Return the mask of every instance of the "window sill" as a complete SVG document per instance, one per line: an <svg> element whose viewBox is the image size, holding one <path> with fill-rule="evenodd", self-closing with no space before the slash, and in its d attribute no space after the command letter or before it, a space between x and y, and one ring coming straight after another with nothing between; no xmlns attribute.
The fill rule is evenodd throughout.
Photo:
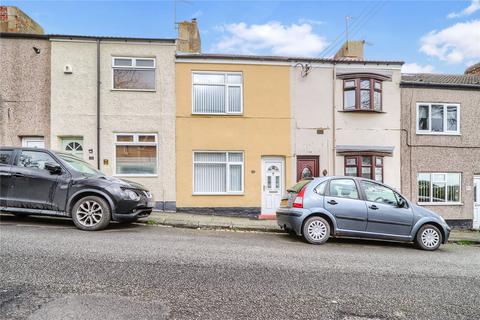
<svg viewBox="0 0 480 320"><path fill-rule="evenodd" d="M443 136L459 136L463 135L461 133L453 132L452 133L448 132L426 132L416 131L416 134L419 135L426 135Z"/></svg>
<svg viewBox="0 0 480 320"><path fill-rule="evenodd" d="M115 89L113 88L109 91L117 91L134 92L156 92L156 89Z"/></svg>
<svg viewBox="0 0 480 320"><path fill-rule="evenodd" d="M465 203L457 202L421 202L417 202L417 205L422 206L463 206L464 204Z"/></svg>
<svg viewBox="0 0 480 320"><path fill-rule="evenodd" d="M244 193L242 192L240 193L192 193L192 196L244 196Z"/></svg>
<svg viewBox="0 0 480 320"><path fill-rule="evenodd" d="M363 110L359 109L353 110L347 110L341 109L343 110L337 110L338 112L347 113L376 113L381 114L388 113L384 111L368 110Z"/></svg>

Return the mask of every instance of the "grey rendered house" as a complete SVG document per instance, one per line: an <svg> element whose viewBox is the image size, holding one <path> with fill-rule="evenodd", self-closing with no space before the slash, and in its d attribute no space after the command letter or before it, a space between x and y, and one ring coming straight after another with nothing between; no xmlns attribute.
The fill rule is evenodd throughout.
<svg viewBox="0 0 480 320"><path fill-rule="evenodd" d="M1 33L0 35L0 145L35 147L49 147L50 117L50 42L47 36L35 34Z"/></svg>
<svg viewBox="0 0 480 320"><path fill-rule="evenodd" d="M480 76L476 75L407 74L403 74L401 83L402 93L402 192L413 201L442 215L451 225L478 229L480 225Z"/></svg>
<svg viewBox="0 0 480 320"><path fill-rule="evenodd" d="M70 152L88 161L106 174L135 181L141 183L150 189L154 195L158 209L175 209L175 39L150 39L139 38L50 35L51 49L51 125L50 136L52 149Z"/></svg>

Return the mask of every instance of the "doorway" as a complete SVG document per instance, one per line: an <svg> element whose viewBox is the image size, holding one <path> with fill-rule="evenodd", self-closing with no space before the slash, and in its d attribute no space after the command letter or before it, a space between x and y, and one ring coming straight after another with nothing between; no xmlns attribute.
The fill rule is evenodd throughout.
<svg viewBox="0 0 480 320"><path fill-rule="evenodd" d="M297 173L296 180L297 182L307 177L318 177L319 175L319 156L304 156L301 155L297 156Z"/></svg>
<svg viewBox="0 0 480 320"><path fill-rule="evenodd" d="M277 210L280 206L281 199L285 188L284 185L284 161L283 157L262 157L262 202L261 215L275 215Z"/></svg>

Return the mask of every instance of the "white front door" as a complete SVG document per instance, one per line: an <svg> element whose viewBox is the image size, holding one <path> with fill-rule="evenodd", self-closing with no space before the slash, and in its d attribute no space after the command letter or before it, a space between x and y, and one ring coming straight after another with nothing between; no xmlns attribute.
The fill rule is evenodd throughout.
<svg viewBox="0 0 480 320"><path fill-rule="evenodd" d="M280 205L281 200L284 187L284 161L282 157L264 157L262 160L262 209L261 214L275 214L277 209Z"/></svg>
<svg viewBox="0 0 480 320"><path fill-rule="evenodd" d="M476 229L480 229L480 176L475 176L474 179L474 211L473 228Z"/></svg>
<svg viewBox="0 0 480 320"><path fill-rule="evenodd" d="M44 139L43 137L23 137L22 140L22 147L35 148L45 148L45 144Z"/></svg>
<svg viewBox="0 0 480 320"><path fill-rule="evenodd" d="M62 138L62 149L67 152L82 159L83 159L83 138Z"/></svg>

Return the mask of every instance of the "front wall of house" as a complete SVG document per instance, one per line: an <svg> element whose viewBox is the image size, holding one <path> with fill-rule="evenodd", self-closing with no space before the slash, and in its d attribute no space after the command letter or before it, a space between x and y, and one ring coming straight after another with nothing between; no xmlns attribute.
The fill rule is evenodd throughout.
<svg viewBox="0 0 480 320"><path fill-rule="evenodd" d="M417 176L419 172L444 172L461 173L460 204L450 205L425 205L425 207L439 213L446 219L471 221L473 217L473 175L480 175L480 132L479 128L480 110L480 92L473 90L458 90L423 88L402 88L402 127L409 132L402 135L402 190L404 194L417 204L418 198L418 187ZM456 103L460 105L460 135L420 135L416 133L416 102Z"/></svg>
<svg viewBox="0 0 480 320"><path fill-rule="evenodd" d="M342 145L355 145L389 147L393 147L393 156L384 156L384 177L383 182L399 190L401 186L400 171L401 164L400 135L400 98L401 94L399 85L401 77L400 68L383 70L380 68L365 68L364 72L380 73L391 75L391 80L386 80L382 82L382 112L378 113L374 112L343 112L343 80L339 79L336 80L336 106L335 123L336 129L335 142L337 146ZM336 156L336 175L344 175L344 156Z"/></svg>
<svg viewBox="0 0 480 320"><path fill-rule="evenodd" d="M174 208L175 194L175 81L174 60L175 48L174 44L150 43L126 43L101 41L100 58L101 91L100 95L101 117L100 154L101 170L109 175L115 175L115 133L141 133L157 135L157 174L151 177L129 176L124 178L141 183L151 190L160 208L166 201L169 208ZM83 137L84 149L84 158L97 166L96 128L97 124L96 111L97 106L96 71L97 65L96 56L97 48L95 42L53 41L52 72L52 140L57 149L62 148L62 137ZM112 57L155 58L155 91L150 92L138 91L123 91L113 90ZM73 74L66 74L62 71L65 65L71 65Z"/></svg>
<svg viewBox="0 0 480 320"><path fill-rule="evenodd" d="M177 208L204 207L210 208L221 207L242 207L257 208L261 206L262 177L261 156L284 156L285 166L286 187L290 185L290 117L289 66L199 63L184 62L177 60L176 68L177 114L176 125L177 135L176 139L177 157ZM244 151L244 192L240 195L193 195L193 151ZM243 115L192 115L192 71L228 71L243 72Z"/></svg>
<svg viewBox="0 0 480 320"><path fill-rule="evenodd" d="M327 174L332 175L333 159L331 156L333 147L332 142L333 84L333 66L314 66L307 76L302 76L300 66L291 68L291 93L292 115L292 140L294 153L295 157L300 156L319 156L319 172L321 176L324 170L327 170ZM297 165L296 161L292 161L292 179L297 179Z"/></svg>
<svg viewBox="0 0 480 320"><path fill-rule="evenodd" d="M40 39L0 38L0 51L1 55L0 68L0 145L22 146L22 137L41 137L45 139L45 146L49 147L50 113L50 44L48 40ZM34 52L34 48L39 49L38 53Z"/></svg>

